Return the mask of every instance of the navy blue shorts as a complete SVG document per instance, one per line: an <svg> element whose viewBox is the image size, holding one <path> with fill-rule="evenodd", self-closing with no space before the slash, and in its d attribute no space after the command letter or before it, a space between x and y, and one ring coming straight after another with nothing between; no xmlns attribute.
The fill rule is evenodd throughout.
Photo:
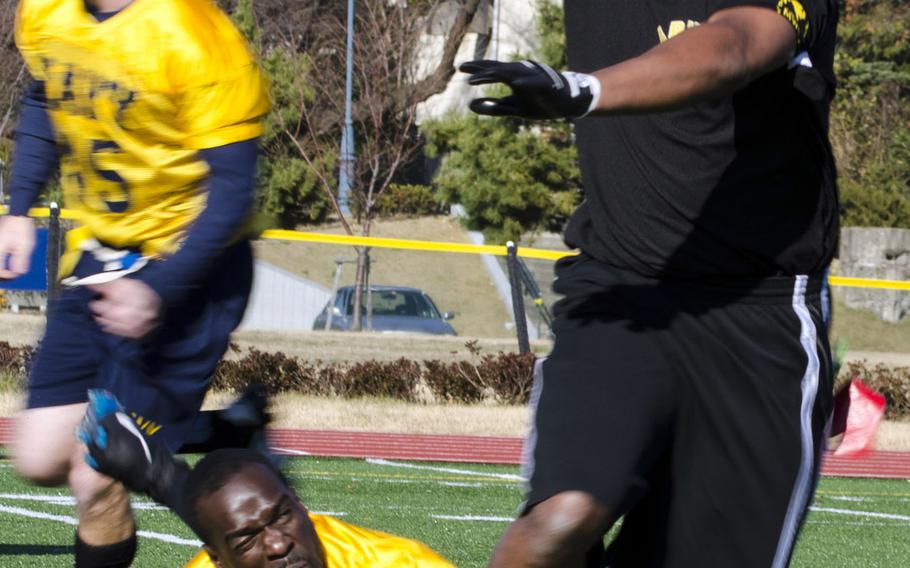
<svg viewBox="0 0 910 568"><path fill-rule="evenodd" d="M89 388L104 388L113 393L146 434L162 441L174 452L179 447L192 427L217 364L229 345L230 335L242 320L252 285L253 262L250 244L245 241L232 246L221 255L207 281L178 307L167 310L162 323L149 337L136 341L104 333L93 319L89 306L94 294L84 287L65 288L50 312L45 333L32 368L29 383L27 408L51 407L86 402ZM73 274L80 277L92 273L94 259L85 254ZM155 269L153 263L141 270Z"/></svg>

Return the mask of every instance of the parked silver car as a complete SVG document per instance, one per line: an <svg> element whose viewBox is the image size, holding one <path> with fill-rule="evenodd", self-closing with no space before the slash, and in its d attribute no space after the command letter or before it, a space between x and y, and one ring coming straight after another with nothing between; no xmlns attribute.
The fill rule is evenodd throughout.
<svg viewBox="0 0 910 568"><path fill-rule="evenodd" d="M455 316L449 312L441 313L428 295L420 289L407 287L375 285L371 287L372 297L372 307L371 330L382 332L394 332L417 333L440 335L457 335L448 321ZM348 331L352 328L353 318L354 286L346 286L338 289L334 304L326 306L316 319L313 326L313 330L324 330L330 309L332 314L330 328L334 330ZM363 294L361 310L363 329L368 329L367 306L367 295Z"/></svg>

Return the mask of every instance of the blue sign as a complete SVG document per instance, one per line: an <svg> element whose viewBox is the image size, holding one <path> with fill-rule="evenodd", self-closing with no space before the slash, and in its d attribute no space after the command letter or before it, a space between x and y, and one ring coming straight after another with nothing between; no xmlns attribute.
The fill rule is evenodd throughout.
<svg viewBox="0 0 910 568"><path fill-rule="evenodd" d="M31 259L29 272L17 278L4 281L0 279L0 288L8 290L29 291L47 291L47 264L48 232L48 228L38 228L36 231L36 241L34 250Z"/></svg>

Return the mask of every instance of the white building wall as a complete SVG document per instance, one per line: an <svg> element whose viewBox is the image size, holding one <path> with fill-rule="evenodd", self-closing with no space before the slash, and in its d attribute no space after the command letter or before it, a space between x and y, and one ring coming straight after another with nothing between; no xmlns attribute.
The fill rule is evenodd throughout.
<svg viewBox="0 0 910 568"><path fill-rule="evenodd" d="M314 321L331 297L331 290L301 277L282 270L268 263L257 260L255 264L253 290L245 316L240 326L241 330L269 330L302 331L311 330Z"/></svg>

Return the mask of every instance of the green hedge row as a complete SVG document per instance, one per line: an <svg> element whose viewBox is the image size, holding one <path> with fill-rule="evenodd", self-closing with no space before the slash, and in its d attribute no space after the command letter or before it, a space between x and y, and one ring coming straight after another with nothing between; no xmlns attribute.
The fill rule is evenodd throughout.
<svg viewBox="0 0 910 568"><path fill-rule="evenodd" d="M359 397L372 396L410 401L429 400L444 402L473 403L492 401L504 404L524 404L528 400L532 382L534 355L513 353L480 354L475 341L465 344L471 354L470 359L455 361L426 360L420 362L403 358L392 361L371 361L348 363L303 360L278 352L266 352L253 348L241 355L238 347L232 346L235 357L220 362L213 378L213 389L239 393L250 382L261 382L272 393L297 393L321 396ZM887 418L910 419L910 367L893 367L864 362L847 362L836 385L841 386L850 378L858 377L887 398ZM0 376L7 378L1 383L17 388L23 388L34 347L16 347L0 340Z"/></svg>
<svg viewBox="0 0 910 568"><path fill-rule="evenodd" d="M490 400L505 404L522 404L527 402L531 386L534 358L532 354L501 353L480 356L475 352L473 360L450 362L434 360L418 362L403 358L392 361L368 361L347 364L319 361L307 361L278 352L263 352L251 347L244 356L233 360L225 360L220 363L213 379L213 387L217 390L238 391L253 381L261 382L272 392L291 392L314 395L352 397L373 396L412 401L420 400L423 392L429 392L436 401L471 403Z"/></svg>
<svg viewBox="0 0 910 568"><path fill-rule="evenodd" d="M278 352L265 352L251 347L243 355L235 344L230 347L236 356L220 361L211 383L215 390L238 392L252 382L260 382L272 393L296 393L323 396L359 397L372 396L410 401L431 400L448 402L473 403L489 400L504 404L524 404L528 400L532 382L534 358L532 354L503 353L481 355L475 341L465 344L472 356L470 360L452 361L430 360L419 362L403 358L392 361L370 361L346 363L304 360ZM0 390L23 390L34 347L16 347L0 340Z"/></svg>
<svg viewBox="0 0 910 568"><path fill-rule="evenodd" d="M886 418L895 419L905 419L910 418L910 367L892 367L882 364L872 365L866 361L860 362L847 362L846 370L841 372L839 385L853 378L858 378L865 382L869 387L885 396L887 402L886 411Z"/></svg>

